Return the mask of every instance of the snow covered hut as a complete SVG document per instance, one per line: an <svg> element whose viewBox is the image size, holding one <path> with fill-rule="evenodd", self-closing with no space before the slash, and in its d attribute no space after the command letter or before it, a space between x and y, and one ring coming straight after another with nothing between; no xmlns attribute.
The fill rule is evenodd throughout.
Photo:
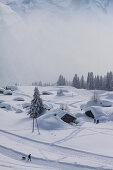
<svg viewBox="0 0 113 170"><path fill-rule="evenodd" d="M10 105L6 103L0 103L0 108L7 109L7 110L11 110L11 105Z"/></svg>
<svg viewBox="0 0 113 170"><path fill-rule="evenodd" d="M105 116L104 111L103 113L102 107L98 106L92 106L84 109L85 113L88 117L90 117L94 119L95 118L96 119L100 119L98 120L102 119L103 116Z"/></svg>
<svg viewBox="0 0 113 170"><path fill-rule="evenodd" d="M3 94L5 90L4 88L0 88L0 94Z"/></svg>
<svg viewBox="0 0 113 170"><path fill-rule="evenodd" d="M6 90L2 93L5 95L12 95L12 91L10 90Z"/></svg>
<svg viewBox="0 0 113 170"><path fill-rule="evenodd" d="M76 118L71 115L66 113L63 117L61 117L62 120L67 123L72 123L70 122L76 123Z"/></svg>
<svg viewBox="0 0 113 170"><path fill-rule="evenodd" d="M91 110L90 108L89 110L85 111L85 114L89 117L93 118L94 120L94 115Z"/></svg>
<svg viewBox="0 0 113 170"><path fill-rule="evenodd" d="M17 86L6 86L6 90L10 90L13 91L18 90Z"/></svg>

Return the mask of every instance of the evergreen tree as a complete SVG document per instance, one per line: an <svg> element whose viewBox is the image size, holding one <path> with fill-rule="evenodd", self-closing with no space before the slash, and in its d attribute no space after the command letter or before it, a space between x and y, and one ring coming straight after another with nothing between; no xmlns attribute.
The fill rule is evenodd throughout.
<svg viewBox="0 0 113 170"><path fill-rule="evenodd" d="M66 85L66 81L64 77L61 75L60 75L57 82L57 86L65 86Z"/></svg>
<svg viewBox="0 0 113 170"><path fill-rule="evenodd" d="M80 88L80 83L79 78L76 73L75 75L72 82L72 86L76 88Z"/></svg>
<svg viewBox="0 0 113 170"><path fill-rule="evenodd" d="M38 84L38 86L42 86L42 81L39 81Z"/></svg>
<svg viewBox="0 0 113 170"><path fill-rule="evenodd" d="M106 89L110 91L112 90L113 77L113 76L112 72L107 72L106 81Z"/></svg>
<svg viewBox="0 0 113 170"><path fill-rule="evenodd" d="M94 79L93 72L88 72L87 81L87 89L92 90L94 89Z"/></svg>
<svg viewBox="0 0 113 170"><path fill-rule="evenodd" d="M99 85L99 89L102 90L103 90L103 78L104 77L100 76Z"/></svg>
<svg viewBox="0 0 113 170"><path fill-rule="evenodd" d="M106 85L107 77L105 75L102 79L102 89L105 90L106 90Z"/></svg>
<svg viewBox="0 0 113 170"><path fill-rule="evenodd" d="M36 118L41 114L44 109L43 102L42 104L42 99L40 97L39 91L37 87L36 86L34 90L33 101L32 99L30 109L28 114L30 114L30 117L35 118Z"/></svg>
<svg viewBox="0 0 113 170"><path fill-rule="evenodd" d="M99 90L100 88L100 79L98 75L96 77L95 75L94 81L95 89Z"/></svg>
<svg viewBox="0 0 113 170"><path fill-rule="evenodd" d="M80 80L80 87L81 89L85 89L85 82L83 74Z"/></svg>

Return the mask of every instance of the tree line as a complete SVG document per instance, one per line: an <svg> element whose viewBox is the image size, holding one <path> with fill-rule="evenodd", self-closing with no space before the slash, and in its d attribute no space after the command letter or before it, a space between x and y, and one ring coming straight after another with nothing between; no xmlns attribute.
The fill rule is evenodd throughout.
<svg viewBox="0 0 113 170"><path fill-rule="evenodd" d="M83 75L80 78L76 73L74 76L71 82L67 81L63 75L60 75L58 79L56 84L58 85L56 86L63 86L70 85L74 87L79 89L83 89L94 90L94 89L99 90L105 90L112 91L113 89L113 74L110 70L110 72L106 72L108 73L104 76L95 75L97 76L95 76L93 72L88 72L86 80L85 79Z"/></svg>

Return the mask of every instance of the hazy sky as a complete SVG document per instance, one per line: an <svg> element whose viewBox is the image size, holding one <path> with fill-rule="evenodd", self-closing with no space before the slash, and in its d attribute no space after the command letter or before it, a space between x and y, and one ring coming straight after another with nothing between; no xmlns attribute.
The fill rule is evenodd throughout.
<svg viewBox="0 0 113 170"><path fill-rule="evenodd" d="M86 75L88 71L92 71L96 74L104 74L108 71L113 70L113 20L112 16L100 12L100 15L96 16L90 15L84 15L83 13L69 12L62 12L51 13L46 10L41 10L33 11L25 16L19 16L8 9L0 13L0 61L1 59L0 65L1 69L0 73L2 82L7 83L21 82L22 83L29 83L32 81L37 81L41 80L45 82L55 82L60 74L63 74L68 80L72 79L75 73L79 75Z"/></svg>

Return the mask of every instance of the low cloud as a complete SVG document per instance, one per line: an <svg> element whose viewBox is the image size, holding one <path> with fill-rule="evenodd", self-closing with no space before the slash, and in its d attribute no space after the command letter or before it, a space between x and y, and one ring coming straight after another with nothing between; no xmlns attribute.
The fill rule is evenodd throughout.
<svg viewBox="0 0 113 170"><path fill-rule="evenodd" d="M113 68L113 50L112 46L113 42L113 29L112 16L100 13L101 17L93 16L83 15L83 13L76 13L75 11L67 13L63 12L50 13L46 10L38 10L33 11L26 15L20 16L16 13L11 10L9 15L5 13L0 14L0 35L1 39L0 44L0 64L1 70L0 74L2 83L13 83L18 82L26 84L33 81L37 81L41 80L45 82L55 82L59 74L63 74L67 79L71 79L75 73L82 74L86 75L88 71L92 71L96 74L104 74Z"/></svg>

